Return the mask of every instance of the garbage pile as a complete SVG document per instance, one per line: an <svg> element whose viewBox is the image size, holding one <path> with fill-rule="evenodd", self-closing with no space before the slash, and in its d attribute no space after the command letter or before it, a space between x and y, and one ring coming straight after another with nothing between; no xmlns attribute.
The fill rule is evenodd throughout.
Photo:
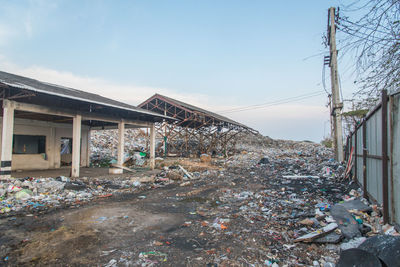
<svg viewBox="0 0 400 267"><path fill-rule="evenodd" d="M36 178L32 177L20 178L12 178L8 180L0 180L0 215L9 216L24 212L32 212L45 211L52 208L80 205L98 198L102 198L125 193L131 193L135 191L161 187L177 182L184 186L191 184L190 179L199 179L202 173L198 172L189 173L184 167L178 165L164 166L162 171L157 174L153 174L146 176L134 174L115 178L92 178L84 177L77 179L61 176L54 178Z"/></svg>
<svg viewBox="0 0 400 267"><path fill-rule="evenodd" d="M165 187L161 199L151 200L148 207L157 207L161 211L170 209L186 219L183 225L163 234L162 240L152 240L137 253L131 246L129 251L121 251L121 259L110 259L108 266L116 266L120 264L147 266L165 262L183 262L179 255L172 255L173 242L181 242L185 248L185 259L193 266L331 266L386 266L400 266L400 243L398 230L393 226L383 224L381 208L364 200L362 190L349 180L343 180L344 167L335 161L331 150L315 143L251 138L237 146L238 153L228 158L213 158L205 154L199 159L155 159L160 173L142 177L127 176L113 179L83 178L73 180L66 177L48 178L29 178L0 181L0 212L5 214L46 209L67 205L79 205L85 202L122 193L128 193ZM138 196L144 201L149 200L149 193ZM362 259L366 261L364 265L358 265ZM122 257L126 252L129 257Z"/></svg>
<svg viewBox="0 0 400 267"><path fill-rule="evenodd" d="M144 266L167 261L174 262L172 252L161 244L168 242L172 244L182 236L186 237L186 245L193 247L198 254L188 260L192 265L223 266L238 266L242 265L265 266L350 266L342 264L351 258L358 260L354 255L361 255L359 249L367 259L376 257L392 266L398 266L400 254L395 252L398 248L398 233L394 227L382 224L382 212L378 206L372 205L362 198L362 190L349 181L342 182L344 167L333 160L332 151L320 145L307 142L276 141L269 147L261 147L257 145L242 144L240 153L226 159L213 159L211 163L219 168L191 173L187 177L177 164L163 169L160 182L173 180L186 187L189 191L179 192L172 199L176 201L165 205L176 206L180 203L190 203L189 216L182 226L182 233L165 237L164 243L156 241L136 258L132 255L134 264Z"/></svg>
<svg viewBox="0 0 400 267"><path fill-rule="evenodd" d="M199 258L202 261L223 266L233 264L250 264L270 266L334 266L339 260L339 265L348 259L349 250L356 248L364 241L372 238L382 240L380 244L386 242L388 250L383 252L376 247L368 249L377 257L381 254L387 255L394 254L386 262L400 262L400 253L392 254L399 249L398 233L393 226L383 226L381 209L377 206L372 205L362 198L362 191L354 183L341 181L345 168L334 160L331 150L316 144L305 142L293 142L277 141L274 147L262 149L244 145L242 152L225 160L215 160L216 164L224 166L224 170L208 173L207 186L204 190L196 189L186 194L177 194L177 200L182 201L207 199L206 204L199 204L193 213L201 217L185 222L184 226L190 228L192 233L197 233L200 240L206 240L219 248L206 250L207 256ZM213 187L221 187L221 183L226 185L204 198L201 193ZM242 250L235 251L234 245L240 244ZM382 238L383 235L390 235L390 238ZM376 242L369 240L369 245Z"/></svg>
<svg viewBox="0 0 400 267"><path fill-rule="evenodd" d="M0 214L9 216L23 212L32 212L45 211L51 208L79 205L97 198L111 197L114 194L132 192L144 186L144 184L154 182L154 177L131 177L109 180L84 177L80 179L71 179L67 177L61 176L56 178L38 178L28 177L20 179L15 178L0 181Z"/></svg>
<svg viewBox="0 0 400 267"><path fill-rule="evenodd" d="M90 146L91 156L91 162L93 166L100 167L108 167L115 161L117 157L118 147L118 130L97 130L95 131L91 131L91 142ZM146 151L149 142L145 132L140 129L125 129L125 152L126 150L125 160L135 159L137 158L136 154L142 152Z"/></svg>
<svg viewBox="0 0 400 267"><path fill-rule="evenodd" d="M118 135L118 130L112 129L108 130L91 130L91 142L90 146L91 156L91 162L93 166L100 167L109 167L111 161L115 161L117 157ZM256 147L267 147L273 145L275 146L279 142L261 134L250 134L246 132L241 132L236 135L232 141L227 143L227 147L222 147L220 142L213 143L213 150L208 152L215 156L224 156L225 152L230 155L234 155L237 151L249 146ZM185 138L185 133L181 133L183 134L167 140L167 147L168 155L174 156L191 157L198 157L204 152L205 148L209 148L210 142L214 142L212 139L206 138L200 143L198 139L191 136ZM130 160L135 152L148 152L149 148L149 133L142 129L125 129L125 149L126 153L125 158L126 161ZM165 152L164 136L156 135L155 151L157 156L164 156Z"/></svg>

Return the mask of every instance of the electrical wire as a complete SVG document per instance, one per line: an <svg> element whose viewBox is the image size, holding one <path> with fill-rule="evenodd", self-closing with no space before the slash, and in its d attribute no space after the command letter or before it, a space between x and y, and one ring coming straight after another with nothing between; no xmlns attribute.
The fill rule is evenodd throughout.
<svg viewBox="0 0 400 267"><path fill-rule="evenodd" d="M314 92L297 96L283 99L271 102L261 104L238 108L220 111L217 113L224 113L222 114L239 112L245 111L259 109L265 108L278 105L284 104L314 97L319 96L326 93L321 91L318 91Z"/></svg>
<svg viewBox="0 0 400 267"><path fill-rule="evenodd" d="M244 109L256 107L272 104L283 101L294 99L300 97L307 96L313 94L318 93L321 91L316 91L314 92L313 92L297 96L281 99L273 101L260 104L251 105L242 107L234 108L225 110L217 111L221 113L223 112L227 112Z"/></svg>

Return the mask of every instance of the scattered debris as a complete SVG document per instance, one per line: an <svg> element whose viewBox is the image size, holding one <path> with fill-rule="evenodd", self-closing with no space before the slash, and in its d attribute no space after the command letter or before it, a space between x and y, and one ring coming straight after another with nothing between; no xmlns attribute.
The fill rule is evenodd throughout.
<svg viewBox="0 0 400 267"><path fill-rule="evenodd" d="M212 162L211 161L211 155L205 154L201 154L200 157L201 162L206 163Z"/></svg>
<svg viewBox="0 0 400 267"><path fill-rule="evenodd" d="M365 256L373 260L379 258L389 266L399 262L397 250L399 245L396 228L390 225L382 225L380 206L372 205L362 198L362 190L342 180L346 168L333 160L332 151L315 143L276 140L262 141L243 142L237 145L237 154L226 158L204 154L206 159L158 158L158 172L139 175L137 168L147 156L145 152L146 143L144 138L126 145L132 149L127 153L124 167L134 170L118 178L86 178L72 179L67 177L47 178L30 177L0 181L0 210L8 225L15 222L12 218L40 221L45 213L56 208L79 207L88 202L97 200L105 203L128 202L130 208L134 206L147 216L154 214L168 214L180 219L178 225L169 225L163 221L156 225L139 226L141 219L125 213L114 216L107 213L94 213L91 224L97 227L105 227L111 223L125 232L127 240L121 240L121 245L114 247L105 242L98 251L98 262L88 265L117 266L154 266L160 264L198 266L330 266L346 264L350 258ZM95 164L111 166L115 156L112 138L103 131L102 141L96 141L100 148L94 150ZM19 241L7 250L0 250L1 260L16 260L13 247L20 247L31 241ZM106 236L104 240L119 239L107 235L117 234L104 228L95 233ZM91 138L100 138L100 134L96 133ZM20 265L32 263L30 259ZM104 147L108 152L100 154ZM57 227L48 230L57 232ZM41 265L41 258L35 264ZM55 261L53 265L61 264Z"/></svg>
<svg viewBox="0 0 400 267"><path fill-rule="evenodd" d="M296 242L310 242L313 240L326 234L329 233L337 228L339 226L335 223L331 223L326 226L318 230L305 235L298 238L293 241Z"/></svg>
<svg viewBox="0 0 400 267"><path fill-rule="evenodd" d="M122 166L115 164L111 164L112 167L114 167L122 169L130 172L135 173L136 171L127 167Z"/></svg>
<svg viewBox="0 0 400 267"><path fill-rule="evenodd" d="M264 158L260 159L260 160L258 164L269 164L270 162L268 158Z"/></svg>
<svg viewBox="0 0 400 267"><path fill-rule="evenodd" d="M357 237L355 238L350 240L344 243L342 243L340 247L342 251L354 248L356 248L366 240L366 237Z"/></svg>

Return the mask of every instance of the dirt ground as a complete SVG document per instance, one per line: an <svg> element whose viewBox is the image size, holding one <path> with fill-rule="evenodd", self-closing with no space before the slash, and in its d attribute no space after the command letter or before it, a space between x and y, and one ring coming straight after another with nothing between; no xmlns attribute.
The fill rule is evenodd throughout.
<svg viewBox="0 0 400 267"><path fill-rule="evenodd" d="M336 201L337 192L346 190L329 182L315 183L312 178L308 179L286 181L283 189L280 178L269 176L265 168L231 169L223 174L194 181L189 187L172 184L159 188L146 188L134 193L117 195L110 198L96 200L82 206L55 210L43 215L29 214L0 219L0 248L1 264L7 266L153 266L247 266L251 263L259 267L268 259L280 259L281 263L294 257L299 265L312 265L312 260L318 260L323 256L335 256L335 252L328 251L324 245L293 243L293 230L297 227L293 221L312 215L306 212L313 210L319 196ZM238 201L230 198L234 194L249 191L265 195L265 189L276 193L276 198L271 197L269 202L250 203L248 199ZM245 205L262 206L271 209L273 220L268 220L255 213L242 213ZM292 194L297 192L307 202L296 206L279 203L287 198L281 191L289 189ZM218 218L230 218L219 224L214 224ZM314 201L308 199L312 193ZM296 245L296 251L290 248Z"/></svg>

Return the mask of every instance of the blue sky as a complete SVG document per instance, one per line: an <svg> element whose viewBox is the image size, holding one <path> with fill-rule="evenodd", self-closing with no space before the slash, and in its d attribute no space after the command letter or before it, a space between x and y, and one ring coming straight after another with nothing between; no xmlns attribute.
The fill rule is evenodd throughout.
<svg viewBox="0 0 400 267"><path fill-rule="evenodd" d="M0 69L46 81L97 93L132 104L138 104L156 92L165 94L217 112L223 110L273 101L323 90L321 83L322 55L309 57L328 50L322 46L322 35L326 28L327 8L337 5L337 1L310 0L306 1L189 1L53 1L0 1ZM301 101L249 111L223 114L250 126L273 138L320 141L329 129L329 114L326 108L326 94ZM351 78L342 77L344 95L351 95Z"/></svg>

